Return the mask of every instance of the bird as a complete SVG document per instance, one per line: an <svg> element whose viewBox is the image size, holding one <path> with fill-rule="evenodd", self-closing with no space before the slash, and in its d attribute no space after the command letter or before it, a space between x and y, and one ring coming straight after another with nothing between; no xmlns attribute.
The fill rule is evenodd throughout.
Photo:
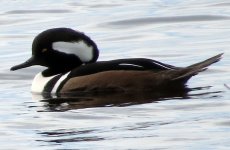
<svg viewBox="0 0 230 150"><path fill-rule="evenodd" d="M133 93L138 92L146 92L175 91L185 87L189 79L200 72L206 70L208 66L219 61L222 57L223 53L214 56L198 63L185 67L178 67L147 58L135 58L119 59L104 61L97 61L99 56L99 50L95 42L90 37L79 31L69 28L62 27L60 28L54 28L48 29L38 34L34 39L32 45L32 56L25 62L15 66L11 67L11 71L20 69L36 65L44 66L46 69L36 75L32 83L31 89L32 93L66 94L71 93L92 93L121 92L129 92Z"/></svg>

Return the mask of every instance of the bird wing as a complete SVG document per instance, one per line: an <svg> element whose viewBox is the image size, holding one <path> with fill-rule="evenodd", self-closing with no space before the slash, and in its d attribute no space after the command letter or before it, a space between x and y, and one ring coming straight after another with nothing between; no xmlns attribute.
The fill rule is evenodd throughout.
<svg viewBox="0 0 230 150"><path fill-rule="evenodd" d="M154 72L165 70L173 70L179 68L174 66L162 63L158 61L149 59L141 58L131 58L129 59L120 59L108 61L101 61L93 63L86 64L78 67L71 71L70 75L68 76L73 77L87 75L91 74L105 71L120 70L146 71L147 70L156 71Z"/></svg>

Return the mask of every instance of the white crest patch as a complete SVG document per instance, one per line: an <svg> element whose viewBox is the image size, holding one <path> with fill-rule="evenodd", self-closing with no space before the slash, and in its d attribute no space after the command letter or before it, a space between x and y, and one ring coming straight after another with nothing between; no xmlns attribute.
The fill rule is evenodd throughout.
<svg viewBox="0 0 230 150"><path fill-rule="evenodd" d="M55 50L69 54L74 54L78 56L82 62L86 62L90 61L93 57L93 47L88 45L82 40L81 41L71 42L65 42L63 41L55 42L52 44L52 48Z"/></svg>
<svg viewBox="0 0 230 150"><path fill-rule="evenodd" d="M37 74L34 78L33 83L32 81L31 91L34 93L42 93L45 86L52 78L56 76L56 75L48 77L44 77L41 72Z"/></svg>

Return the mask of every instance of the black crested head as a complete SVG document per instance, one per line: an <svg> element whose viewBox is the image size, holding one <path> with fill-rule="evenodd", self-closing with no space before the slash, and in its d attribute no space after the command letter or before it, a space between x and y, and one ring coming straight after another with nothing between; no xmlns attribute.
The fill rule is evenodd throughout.
<svg viewBox="0 0 230 150"><path fill-rule="evenodd" d="M67 28L52 28L54 29L49 29L42 32L36 36L33 42L32 47L32 57L27 61L19 65L12 67L11 70L15 70L27 67L34 65L39 65L44 66L49 68L42 73L47 76L60 73L64 73L70 70L83 64L96 62L99 55L99 51L96 44L87 36L84 33Z"/></svg>
<svg viewBox="0 0 230 150"><path fill-rule="evenodd" d="M32 55L38 55L48 50L53 50L66 53L69 54L74 54L78 56L82 61L84 63L96 62L97 58L98 60L99 52L96 43L83 33L69 28L53 28L44 31L37 35L34 40L32 46Z"/></svg>

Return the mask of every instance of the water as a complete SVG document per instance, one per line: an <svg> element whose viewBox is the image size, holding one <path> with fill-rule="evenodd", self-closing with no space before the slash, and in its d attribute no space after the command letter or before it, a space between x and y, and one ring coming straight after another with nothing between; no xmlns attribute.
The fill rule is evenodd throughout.
<svg viewBox="0 0 230 150"><path fill-rule="evenodd" d="M45 1L11 1L1 0L0 11L0 63L1 102L0 109L0 149L229 149L230 145L230 100L229 92L230 80L229 60L230 56L229 50L230 46L230 3L226 0L190 0L184 1L180 0L112 1L59 1L55 0ZM186 93L160 98L152 97L152 95L107 95L103 97L85 97L79 96L74 98L56 99L40 99L38 95L31 95L30 90L30 85L35 74L43 69L42 67L35 67L13 72L8 71L10 67L23 61L30 57L31 43L35 35L44 30L52 27L70 27L84 32L97 42L100 52L100 60L106 60L118 58L147 57L178 66L185 66L200 61L224 51L224 56L222 60L212 66L206 71L191 79L187 85L195 90Z"/></svg>

